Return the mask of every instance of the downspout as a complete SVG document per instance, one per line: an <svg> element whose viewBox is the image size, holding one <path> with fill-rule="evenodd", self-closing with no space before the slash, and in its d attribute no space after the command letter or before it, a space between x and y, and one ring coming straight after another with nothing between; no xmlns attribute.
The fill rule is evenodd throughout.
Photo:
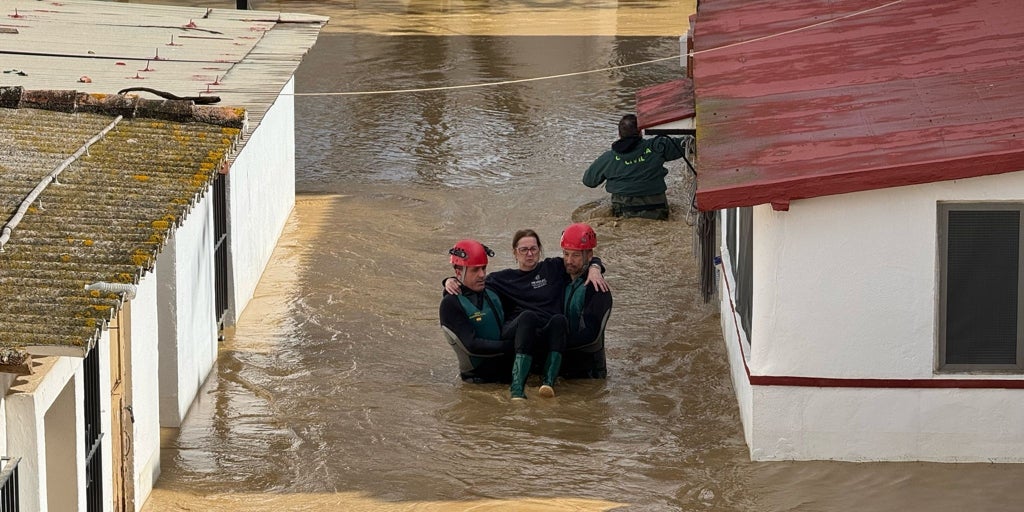
<svg viewBox="0 0 1024 512"><path fill-rule="evenodd" d="M71 156L66 159L56 168L41 180L28 196L24 199L16 212L3 227L0 236L0 252L3 252L4 246L9 240L14 228L19 224L24 215L32 204L51 182L57 182L57 176L81 156L88 153L88 148L103 137L122 120L122 116L117 116L111 123L88 141Z"/></svg>

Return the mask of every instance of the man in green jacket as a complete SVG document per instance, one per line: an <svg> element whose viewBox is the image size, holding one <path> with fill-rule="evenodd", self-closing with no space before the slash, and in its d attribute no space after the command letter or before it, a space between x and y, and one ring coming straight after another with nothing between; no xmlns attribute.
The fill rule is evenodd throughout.
<svg viewBox="0 0 1024 512"><path fill-rule="evenodd" d="M581 181L587 186L593 189L606 181L606 191L611 194L613 213L620 217L638 217L662 220L668 219L669 210L665 192L667 187L664 179L668 172L663 163L681 158L684 154L682 139L665 136L644 139L638 127L636 115L627 114L618 122L619 139L587 169Z"/></svg>

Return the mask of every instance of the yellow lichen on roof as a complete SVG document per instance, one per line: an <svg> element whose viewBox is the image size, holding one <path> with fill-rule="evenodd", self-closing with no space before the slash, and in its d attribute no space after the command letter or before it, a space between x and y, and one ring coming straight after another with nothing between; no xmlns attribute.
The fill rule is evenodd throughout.
<svg viewBox="0 0 1024 512"><path fill-rule="evenodd" d="M0 323L0 350L18 352L24 346L60 345L88 348L121 304L118 294L84 290L86 284L98 282L138 283L142 276L153 269L157 257L174 229L188 216L195 202L209 196L207 190L237 139L224 134L241 132L211 124L144 120L123 120L60 174L57 185L50 184L30 207L0 254L0 288L6 296L27 299L6 301L0 306L0 315L33 332L14 332L9 321ZM9 166L0 185L0 203L9 205L4 218L9 218L19 203L44 177L114 119L90 113L67 114L29 109L0 109L0 140L14 141L8 152L20 165Z"/></svg>

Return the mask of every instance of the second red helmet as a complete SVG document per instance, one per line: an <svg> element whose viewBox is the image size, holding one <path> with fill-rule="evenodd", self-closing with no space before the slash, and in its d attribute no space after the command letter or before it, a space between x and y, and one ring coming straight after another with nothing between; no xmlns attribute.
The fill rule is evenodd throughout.
<svg viewBox="0 0 1024 512"><path fill-rule="evenodd" d="M589 250L595 248L597 244L596 234L592 228L586 223L574 223L566 228L562 233L561 242L561 248L571 250Z"/></svg>
<svg viewBox="0 0 1024 512"><path fill-rule="evenodd" d="M457 242L449 251L451 264L459 266L484 266L488 264L488 256L493 256L494 252L476 240L469 239L465 239Z"/></svg>

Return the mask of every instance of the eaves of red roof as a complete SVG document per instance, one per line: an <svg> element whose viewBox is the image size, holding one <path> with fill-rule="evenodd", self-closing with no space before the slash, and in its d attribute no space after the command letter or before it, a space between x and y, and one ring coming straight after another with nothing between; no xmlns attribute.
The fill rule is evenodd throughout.
<svg viewBox="0 0 1024 512"><path fill-rule="evenodd" d="M790 200L1024 170L1024 44L1024 5L1018 0L962 0L957 2L862 0L702 0L695 24L693 67L697 111L698 205L702 211L769 203L786 210Z"/></svg>
<svg viewBox="0 0 1024 512"><path fill-rule="evenodd" d="M695 111L693 88L693 81L687 78L682 78L641 89L636 94L636 113L639 128L643 130L660 125L694 117Z"/></svg>

